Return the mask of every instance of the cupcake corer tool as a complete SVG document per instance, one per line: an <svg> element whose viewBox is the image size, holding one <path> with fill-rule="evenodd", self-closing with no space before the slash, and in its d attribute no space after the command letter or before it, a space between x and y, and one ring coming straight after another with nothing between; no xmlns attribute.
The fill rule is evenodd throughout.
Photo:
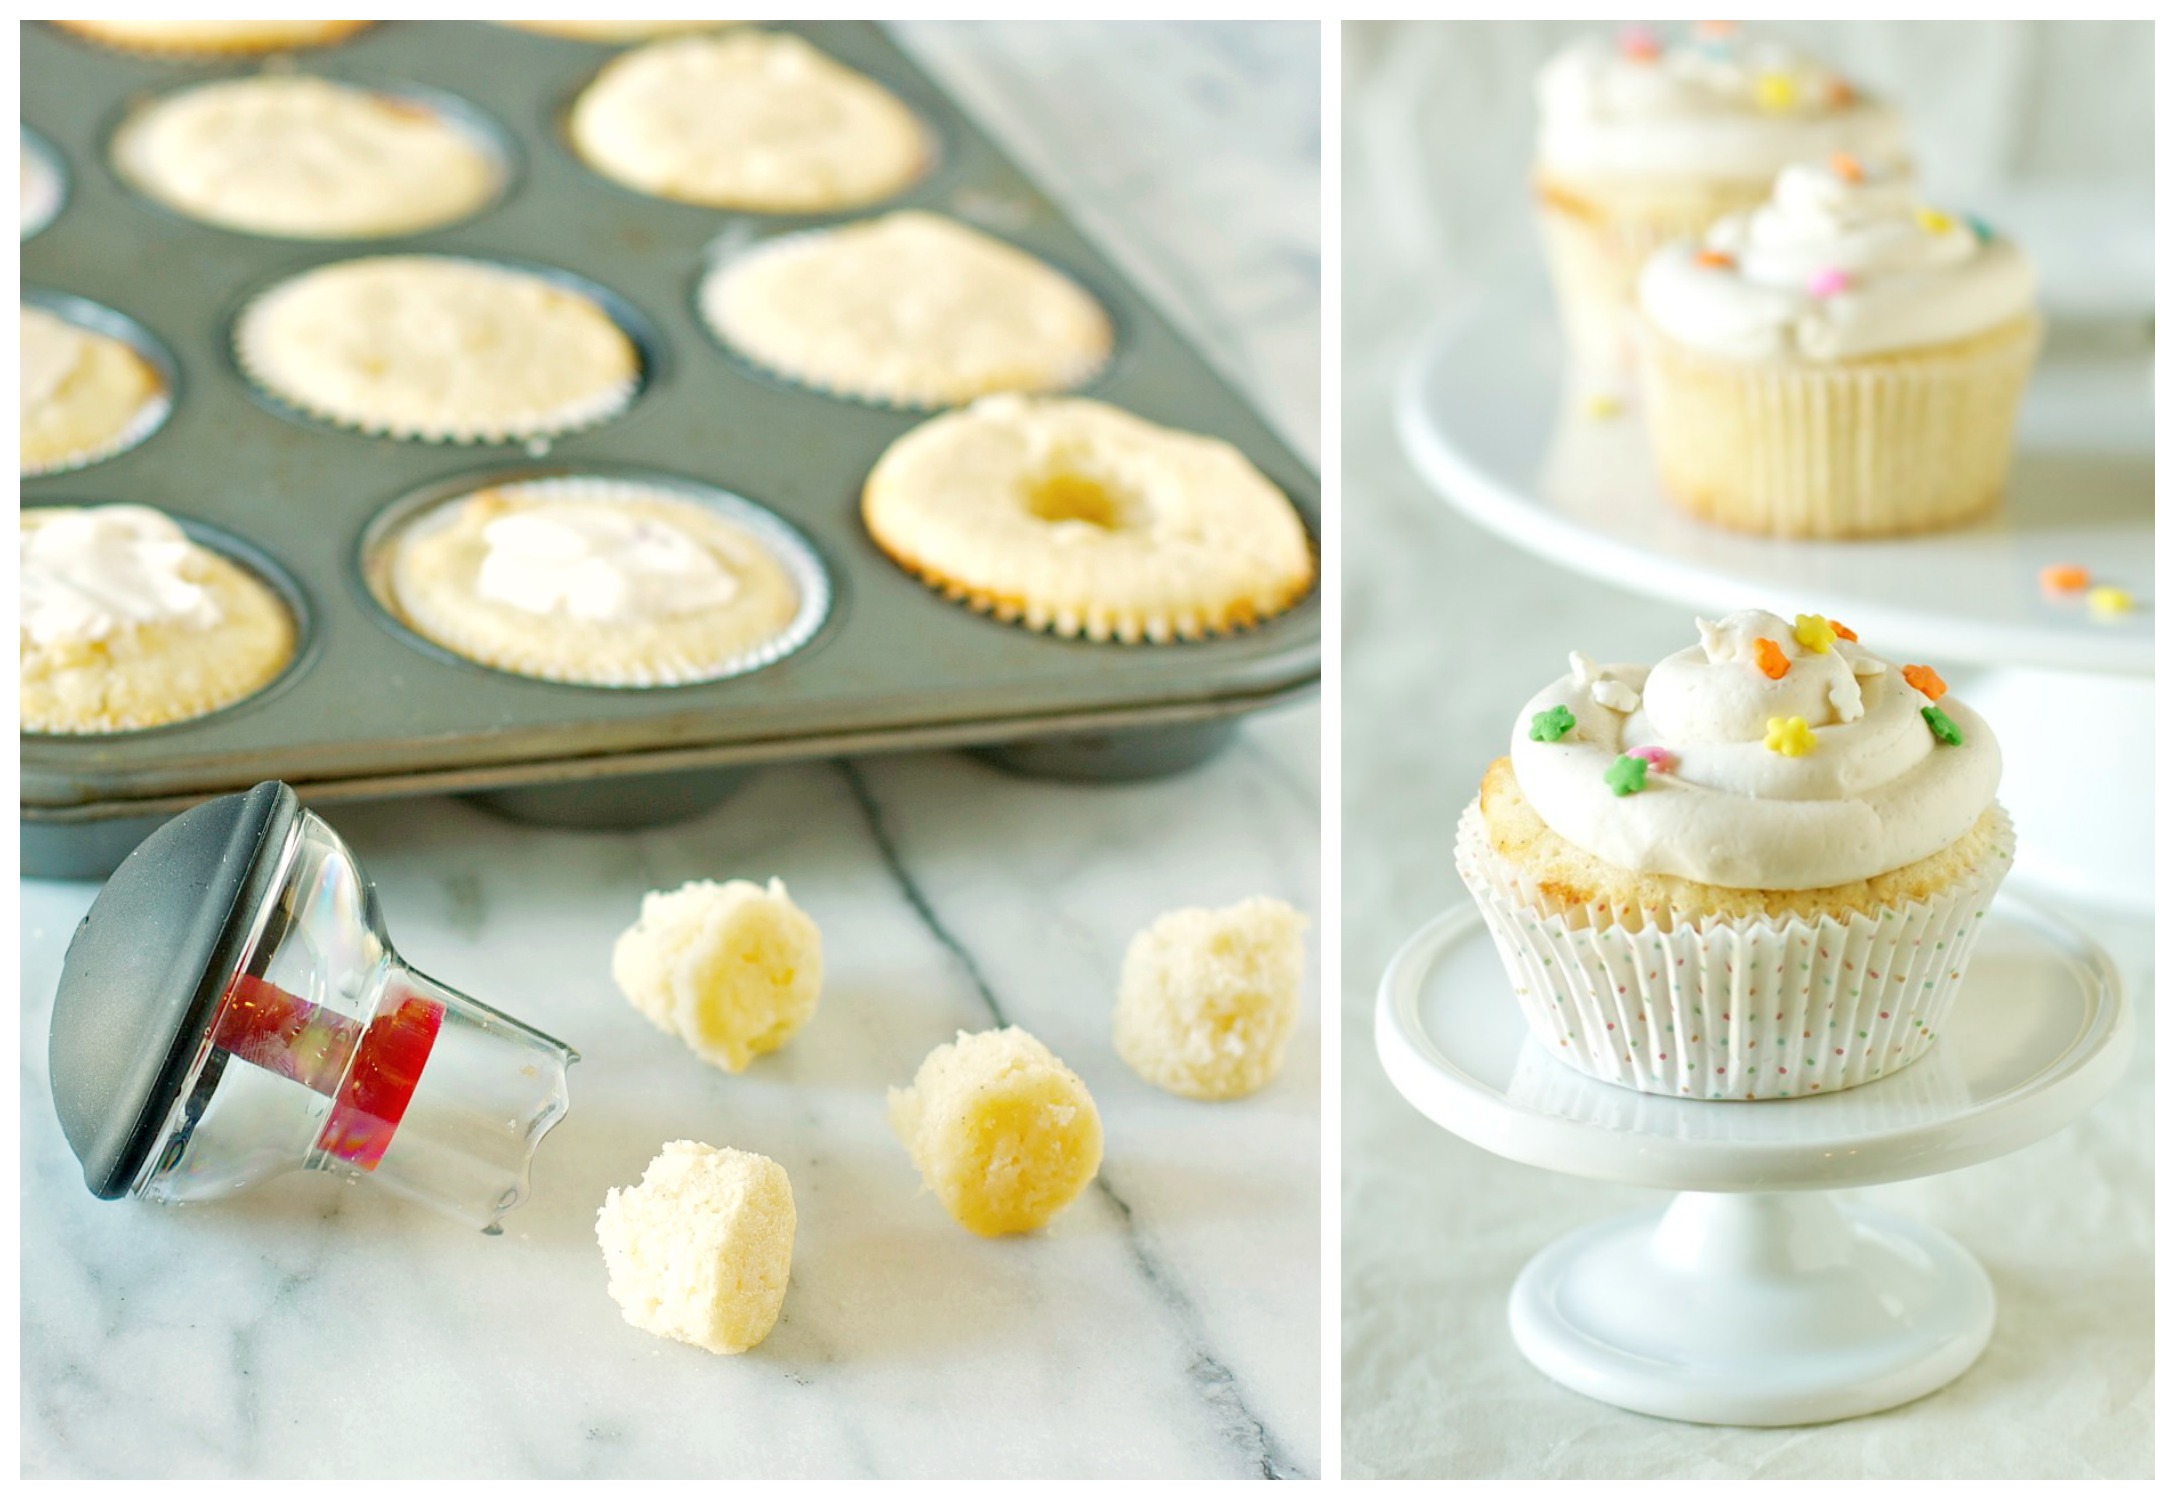
<svg viewBox="0 0 2175 1500"><path fill-rule="evenodd" d="M487 1232L524 1197L538 1141L567 1112L570 1047L410 968L390 944L370 882L340 837L281 782L197 805L155 831L118 867L72 937L56 996L50 1038L50 1078L59 1119L94 1195L181 1204L219 1198L299 1168L376 1184Z"/></svg>
<svg viewBox="0 0 2175 1500"><path fill-rule="evenodd" d="M1749 1102L1683 1099L1613 1086L1557 1061L1530 1033L1478 911L1464 903L1422 928L1392 960L1378 994L1376 1049L1394 1086L1434 1123L1498 1156L1571 1175L1674 1192L1669 1203L1584 1227L1541 1249L1510 1288L1509 1331L1521 1351L1543 1374L1584 1395L1642 1413L1692 1422L1777 1426L1838 1420L1895 1407L1948 1384L1972 1365L1995 1332L1995 1290L1976 1258L1952 1237L1924 1223L1842 1199L1837 1190L1929 1176L2002 1156L2068 1125L2116 1087L2132 1050L2132 1020L2108 956L2077 930L2015 897L1996 896L1949 1024L1928 1055L1883 1079L1829 1094Z"/></svg>

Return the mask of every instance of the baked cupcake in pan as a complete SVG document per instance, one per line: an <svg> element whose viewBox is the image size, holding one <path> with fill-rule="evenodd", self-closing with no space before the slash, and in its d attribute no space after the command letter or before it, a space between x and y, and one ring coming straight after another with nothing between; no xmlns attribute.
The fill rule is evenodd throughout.
<svg viewBox="0 0 2175 1500"><path fill-rule="evenodd" d="M20 309L20 469L25 477L73 470L132 448L157 428L171 409L171 394L159 370L131 343L63 317L48 308L25 302Z"/></svg>
<svg viewBox="0 0 2175 1500"><path fill-rule="evenodd" d="M1933 668L1878 657L1838 621L1749 610L1699 625L1701 641L1652 665L1603 665L1574 652L1570 671L1518 711L1510 755L1493 763L1458 827L1454 859L1504 959L1530 1030L1550 1055L1597 1078L1641 1091L1702 1099L1763 1100L1850 1089L1906 1068L1933 1046L1952 1008L1989 901L2012 862L2011 823L1995 799L2002 757L1987 724L1954 698Z"/></svg>
<svg viewBox="0 0 2175 1500"><path fill-rule="evenodd" d="M19 226L21 239L27 240L48 226L58 215L66 199L67 187L62 167L47 145L26 127L21 130L21 164Z"/></svg>
<svg viewBox="0 0 2175 1500"><path fill-rule="evenodd" d="M751 505L708 505L664 485L595 476L568 476L495 484L443 503L399 529L377 574L382 595L403 624L451 652L498 670L554 681L613 687L669 686L733 676L774 662L806 642L823 618L828 595L820 565L788 528Z"/></svg>
<svg viewBox="0 0 2175 1500"><path fill-rule="evenodd" d="M331 45L342 41L374 23L364 20L255 20L221 21L140 19L95 21L71 20L51 23L88 40L127 50L180 55L257 54Z"/></svg>
<svg viewBox="0 0 2175 1500"><path fill-rule="evenodd" d="M1193 639L1249 627L1292 607L1313 586L1314 557L1306 529L1288 498L1229 443L1164 427L1095 400L1000 395L930 420L890 445L863 486L863 518L875 543L906 570L974 609L1059 635L1129 642Z"/></svg>
<svg viewBox="0 0 2175 1500"><path fill-rule="evenodd" d="M412 97L307 75L267 73L249 77L221 79L159 96L132 113L113 138L112 159L120 174L146 196L187 217L239 232L300 239L365 238L414 233L468 217L489 202L504 184L505 167L497 152L473 131Z"/></svg>
<svg viewBox="0 0 2175 1500"><path fill-rule="evenodd" d="M915 113L874 80L844 66L793 34L740 30L654 42L613 59L577 97L567 125L576 154L604 176L645 194L716 208L769 213L820 213L860 207L895 195L924 175L933 159L927 132Z"/></svg>
<svg viewBox="0 0 2175 1500"><path fill-rule="evenodd" d="M198 717L252 695L274 680L294 656L296 625L279 594L242 566L191 539L171 518L138 504L88 507L31 507L19 512L20 708L23 730L56 734L92 734L157 727Z"/></svg>
<svg viewBox="0 0 2175 1500"><path fill-rule="evenodd" d="M911 209L848 225L781 236L721 264L707 276L698 295L702 315L720 340L751 361L791 380L842 396L898 406L944 407L1005 390L1036 393L1068 389L1092 377L1110 359L1112 324L1100 304L1072 279L1022 250L948 217Z"/></svg>
<svg viewBox="0 0 2175 1500"><path fill-rule="evenodd" d="M638 390L642 363L635 343L598 301L561 279L487 262L447 256L401 255L346 260L304 272L255 297L237 321L234 338L239 365L263 390L304 414L367 433L421 441L494 442L547 437L590 427L624 410Z"/></svg>

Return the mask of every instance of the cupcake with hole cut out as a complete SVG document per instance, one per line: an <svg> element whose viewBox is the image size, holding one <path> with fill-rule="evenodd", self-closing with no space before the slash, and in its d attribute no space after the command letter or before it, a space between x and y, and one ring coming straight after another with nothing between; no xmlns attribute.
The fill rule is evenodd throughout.
<svg viewBox="0 0 2175 1500"><path fill-rule="evenodd" d="M2012 828L1995 798L2002 758L1987 724L1952 696L1934 668L1880 657L1838 621L1749 610L1698 625L1700 641L1651 665L1601 665L1583 654L1518 712L1510 754L1492 764L1458 828L1455 859L1507 966L1531 1033L1550 1056L1608 1083L1683 1098L1745 1100L1800 1097L1859 1086L1911 1065L1933 1046L1949 1014L1989 902L2012 859Z"/></svg>
<svg viewBox="0 0 2175 1500"><path fill-rule="evenodd" d="M1788 537L1853 538L1928 531L1967 522L1997 504L2009 471L2017 409L2041 336L2032 263L2015 243L1976 218L1928 202L1910 173L1841 154L1785 169L1759 209L1719 221L1701 240L1665 247L1647 264L1639 288L1639 345L1646 414L1664 489L1674 502L1698 517L1738 530Z"/></svg>

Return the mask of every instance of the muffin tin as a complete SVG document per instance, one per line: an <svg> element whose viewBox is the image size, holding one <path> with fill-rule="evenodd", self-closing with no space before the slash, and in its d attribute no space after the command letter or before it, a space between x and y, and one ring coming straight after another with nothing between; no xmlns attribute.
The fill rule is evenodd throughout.
<svg viewBox="0 0 2175 1500"><path fill-rule="evenodd" d="M139 58L74 40L39 22L22 25L23 119L52 145L68 180L65 209L21 254L25 285L89 300L132 318L178 367L173 409L160 429L131 450L81 470L22 481L23 504L156 504L290 593L302 629L296 662L274 688L198 721L110 736L22 736L20 793L25 874L102 875L155 822L205 798L277 776L312 800L466 792L511 815L586 826L631 826L699 811L757 762L942 746L976 747L1022 772L1080 778L1163 774L1199 762L1228 739L1235 717L1310 690L1319 674L1319 593L1252 632L1195 644L1131 647L1050 638L970 613L894 567L859 522L860 483L883 449L927 415L840 399L769 377L721 349L696 312L696 287L719 249L780 230L836 224L911 205L952 214L1038 254L1086 284L1111 313L1118 340L1112 360L1079 390L1159 422L1228 439L1291 497L1318 538L1319 481L1253 409L873 23L811 23L792 27L837 59L878 79L922 115L939 147L931 173L895 200L844 214L734 215L640 196L585 167L564 142L567 106L616 49L473 22L387 22L293 63L329 77L459 99L467 122L503 137L508 187L482 214L426 234L300 243L182 221L126 186L108 160L112 132L143 95L262 66ZM436 651L391 621L364 579L369 550L416 499L509 476L592 471L718 489L771 511L808 542L829 576L830 611L805 645L782 660L728 680L632 691L516 678ZM644 385L622 415L547 444L432 444L367 437L286 412L242 377L231 351L232 321L248 298L289 274L359 254L448 253L555 270L602 288L643 345Z"/></svg>

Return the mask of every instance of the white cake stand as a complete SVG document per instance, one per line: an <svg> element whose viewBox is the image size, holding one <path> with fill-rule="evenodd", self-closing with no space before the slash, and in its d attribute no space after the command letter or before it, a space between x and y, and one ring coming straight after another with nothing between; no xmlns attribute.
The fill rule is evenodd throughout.
<svg viewBox="0 0 2175 1500"><path fill-rule="evenodd" d="M2131 1028L2115 967L2087 937L2029 904L1997 897L1942 1041L1913 1067L1867 1086L1824 1096L1741 1104L1647 1095L1592 1079L1528 1044L1528 1032L1491 938L1469 905L1442 915L1415 935L1389 965L1375 1017L1378 1052L1395 1087L1434 1122L1493 1153L1548 1170L1676 1191L1667 1207L1601 1222L1553 1243L1527 1264L1511 1292L1510 1329L1524 1356L1559 1384L1619 1407L1683 1421L1769 1426L1825 1422L1882 1410L1932 1392L1965 1372L1993 1332L1996 1298L1986 1274L1966 1249L1933 1227L1839 1202L1830 1190L1927 1176L2001 1156L2067 1125L2113 1089L2131 1052Z"/></svg>
<svg viewBox="0 0 2175 1500"><path fill-rule="evenodd" d="M2143 321L2050 319L2049 341L2026 394L2009 497L1996 517L1959 531L1886 542L1804 543L1738 535L1682 516L1661 495L1635 405L1605 420L1564 403L1561 342L1544 287L1532 282L1491 297L1426 338L1400 384L1397 418L1404 445L1423 478L1463 514L1520 547L1616 585L1713 613L1759 605L1785 615L1815 611L1845 621L1874 649L1933 663L1997 727L2011 768L2001 792L2021 834L2016 878L2103 904L2143 911L2151 906L2153 483L2152 346ZM2130 591L2138 608L2114 619L2095 619L2079 599L2048 600L2038 588L2040 568L2070 562ZM1966 682L1957 668L1990 669ZM1594 652L1606 643L1564 643Z"/></svg>

